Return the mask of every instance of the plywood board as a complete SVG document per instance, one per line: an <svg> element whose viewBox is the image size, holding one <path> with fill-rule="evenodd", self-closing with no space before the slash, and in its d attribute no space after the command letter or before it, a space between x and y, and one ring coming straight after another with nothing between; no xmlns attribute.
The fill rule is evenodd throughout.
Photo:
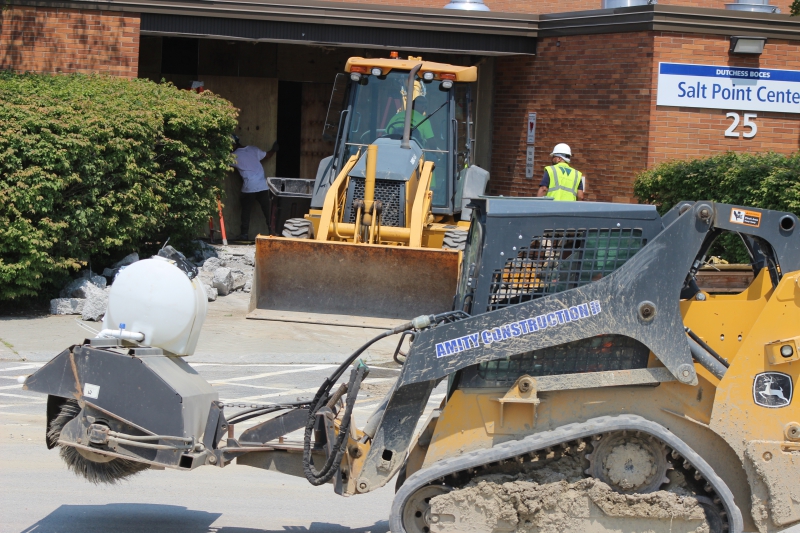
<svg viewBox="0 0 800 533"><path fill-rule="evenodd" d="M205 88L231 101L239 110L237 133L243 146L254 145L267 152L277 137L277 112L278 80L274 78L261 78L222 76L199 76ZM240 197L242 181L237 171L231 171L225 181L224 215L228 237L232 238L240 233L241 211ZM251 213L250 228L250 237L259 233L267 234L267 223L257 202ZM267 177L275 175L275 159L262 162Z"/></svg>
<svg viewBox="0 0 800 533"><path fill-rule="evenodd" d="M334 143L323 140L322 135L330 97L333 87L333 83L303 83L301 126L301 147L300 178L315 179L319 164L322 159L333 154Z"/></svg>

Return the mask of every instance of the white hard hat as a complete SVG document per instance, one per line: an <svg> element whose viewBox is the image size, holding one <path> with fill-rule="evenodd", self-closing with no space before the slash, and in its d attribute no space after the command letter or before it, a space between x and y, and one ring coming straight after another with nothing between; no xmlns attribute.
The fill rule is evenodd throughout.
<svg viewBox="0 0 800 533"><path fill-rule="evenodd" d="M562 158L568 161L572 156L571 148L567 144L563 143L558 143L554 148L550 156L552 157L557 156Z"/></svg>

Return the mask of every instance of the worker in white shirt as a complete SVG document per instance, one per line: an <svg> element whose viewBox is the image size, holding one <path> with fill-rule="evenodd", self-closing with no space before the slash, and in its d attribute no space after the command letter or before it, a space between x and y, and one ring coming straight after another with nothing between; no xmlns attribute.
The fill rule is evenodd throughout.
<svg viewBox="0 0 800 533"><path fill-rule="evenodd" d="M234 144L234 154L236 161L233 166L239 171L243 181L241 193L241 230L238 240L249 240L249 228L251 211L254 202L258 202L265 217L269 234L273 234L270 224L270 194L261 161L270 159L279 149L277 140L267 153L255 146L241 146L238 136L233 135Z"/></svg>

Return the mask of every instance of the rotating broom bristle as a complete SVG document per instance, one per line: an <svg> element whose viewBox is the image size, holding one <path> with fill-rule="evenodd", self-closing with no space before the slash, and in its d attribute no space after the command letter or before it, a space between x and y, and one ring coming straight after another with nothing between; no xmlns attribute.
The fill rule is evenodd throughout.
<svg viewBox="0 0 800 533"><path fill-rule="evenodd" d="M119 458L115 458L108 460L108 456L96 454L98 461L92 460L85 455L96 455L89 452L84 455L77 449L71 446L61 446L60 455L69 468L77 475L82 477L95 484L104 483L113 484L120 480L136 474L149 468L149 465ZM47 441L50 446L60 446L58 442L61 432L65 425L80 414L80 407L76 400L67 400L61 407L59 414L51 423L47 435Z"/></svg>

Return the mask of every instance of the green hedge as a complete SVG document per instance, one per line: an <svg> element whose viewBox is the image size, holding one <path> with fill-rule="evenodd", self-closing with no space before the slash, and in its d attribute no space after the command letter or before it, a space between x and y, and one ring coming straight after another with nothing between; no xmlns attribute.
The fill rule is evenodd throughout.
<svg viewBox="0 0 800 533"><path fill-rule="evenodd" d="M687 161L672 161L664 163L639 175L634 184L634 193L640 202L655 204L662 215L681 200L711 200L724 203L783 211L790 211L800 216L800 152L788 156L774 153L755 154L728 152L706 158ZM727 236L710 252L732 262L745 262L748 258L738 240Z"/></svg>
<svg viewBox="0 0 800 533"><path fill-rule="evenodd" d="M0 72L0 301L53 291L70 273L90 261L97 265L140 247L144 243L162 241L168 237L179 243L188 241L216 209L216 199L231 159L229 135L235 130L237 112L228 101L207 92L199 94L140 79L129 80L105 76L12 74Z"/></svg>
<svg viewBox="0 0 800 533"><path fill-rule="evenodd" d="M800 0L794 0L790 7L790 14L794 16L800 16Z"/></svg>

